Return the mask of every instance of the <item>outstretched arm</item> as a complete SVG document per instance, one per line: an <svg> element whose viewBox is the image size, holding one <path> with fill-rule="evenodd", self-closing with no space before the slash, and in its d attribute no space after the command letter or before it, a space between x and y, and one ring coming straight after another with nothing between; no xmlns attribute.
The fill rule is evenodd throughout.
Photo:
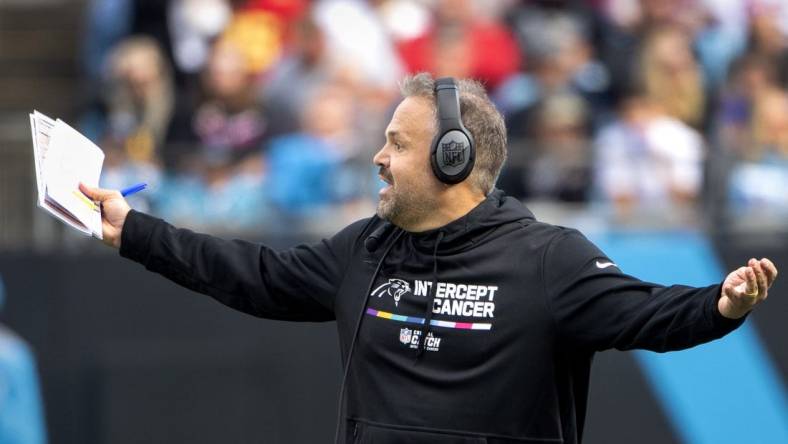
<svg viewBox="0 0 788 444"><path fill-rule="evenodd" d="M764 299L777 274L776 268L769 260L755 261L731 273L722 284L698 288L680 285L664 286L646 282L623 273L603 253L576 230L565 230L553 239L543 258L543 273L547 302L555 320L560 337L573 345L594 350L642 348L660 352L688 348L723 336L739 326L747 313L755 304Z"/></svg>
<svg viewBox="0 0 788 444"><path fill-rule="evenodd" d="M768 297L768 291L778 275L778 271L775 265L767 258L757 260L753 258L749 260L747 266L743 266L732 272L726 277L721 290L721 296L718 302L718 310L724 316L731 319L738 319L745 315L756 305Z"/></svg>
<svg viewBox="0 0 788 444"><path fill-rule="evenodd" d="M174 227L159 219L131 210L118 191L97 189L82 186L83 193L102 204L104 242L119 249L122 256L138 262L147 268L185 287L210 296L222 303L240 311L264 318L301 321L328 321L334 319L334 301L343 277L352 247L364 224L361 220L327 240L311 245L304 245L278 252L263 245L241 240L227 240Z"/></svg>

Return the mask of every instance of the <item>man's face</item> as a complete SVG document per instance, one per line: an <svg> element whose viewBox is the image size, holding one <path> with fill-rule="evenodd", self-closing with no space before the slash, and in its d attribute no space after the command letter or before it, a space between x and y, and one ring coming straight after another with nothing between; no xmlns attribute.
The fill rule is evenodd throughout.
<svg viewBox="0 0 788 444"><path fill-rule="evenodd" d="M408 97L398 106L386 131L386 143L374 157L373 162L380 167L380 176L388 185L379 191L378 216L406 229L415 226L437 207L440 184L431 171L429 156L430 145L435 131L435 118L433 108L429 99L418 97Z"/></svg>

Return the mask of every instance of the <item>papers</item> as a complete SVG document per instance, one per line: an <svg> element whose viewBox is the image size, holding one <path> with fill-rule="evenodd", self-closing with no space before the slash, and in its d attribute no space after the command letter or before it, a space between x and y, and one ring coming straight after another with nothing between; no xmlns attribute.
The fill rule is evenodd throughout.
<svg viewBox="0 0 788 444"><path fill-rule="evenodd" d="M38 196L38 206L80 232L102 239L102 225L100 208L83 194L78 187L80 182L97 188L104 158L103 151L88 139L59 119L56 121L37 111L30 115Z"/></svg>

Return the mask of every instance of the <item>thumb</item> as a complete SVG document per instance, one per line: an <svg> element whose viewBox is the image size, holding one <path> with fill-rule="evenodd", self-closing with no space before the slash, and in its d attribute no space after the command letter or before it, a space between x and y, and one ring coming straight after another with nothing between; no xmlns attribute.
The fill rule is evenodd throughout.
<svg viewBox="0 0 788 444"><path fill-rule="evenodd" d="M79 188L86 196L95 201L101 202L108 199L112 197L119 197L120 195L118 191L99 188L95 187L91 187L80 182Z"/></svg>

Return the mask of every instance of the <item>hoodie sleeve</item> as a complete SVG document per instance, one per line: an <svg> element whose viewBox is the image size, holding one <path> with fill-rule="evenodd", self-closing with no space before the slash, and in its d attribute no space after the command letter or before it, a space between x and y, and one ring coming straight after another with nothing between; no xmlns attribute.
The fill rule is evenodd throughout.
<svg viewBox="0 0 788 444"><path fill-rule="evenodd" d="M549 308L552 313L561 338L576 346L596 350L615 348L621 350L640 348L660 352L684 349L722 337L743 323L745 318L734 320L723 317L716 308L721 291L721 284L700 288L676 285L666 287L641 281L620 271L617 266L579 232L567 229L555 237L547 248L542 263L544 290Z"/></svg>
<svg viewBox="0 0 788 444"><path fill-rule="evenodd" d="M334 300L347 266L355 238L366 224L364 220L355 223L328 240L309 246L304 245L281 251L275 251L262 245L239 240L225 240L212 236L176 228L160 219L132 210L127 216L122 233L120 255L140 263L147 268L189 289L206 294L232 308L255 316L273 319L300 321L329 321L334 319Z"/></svg>

